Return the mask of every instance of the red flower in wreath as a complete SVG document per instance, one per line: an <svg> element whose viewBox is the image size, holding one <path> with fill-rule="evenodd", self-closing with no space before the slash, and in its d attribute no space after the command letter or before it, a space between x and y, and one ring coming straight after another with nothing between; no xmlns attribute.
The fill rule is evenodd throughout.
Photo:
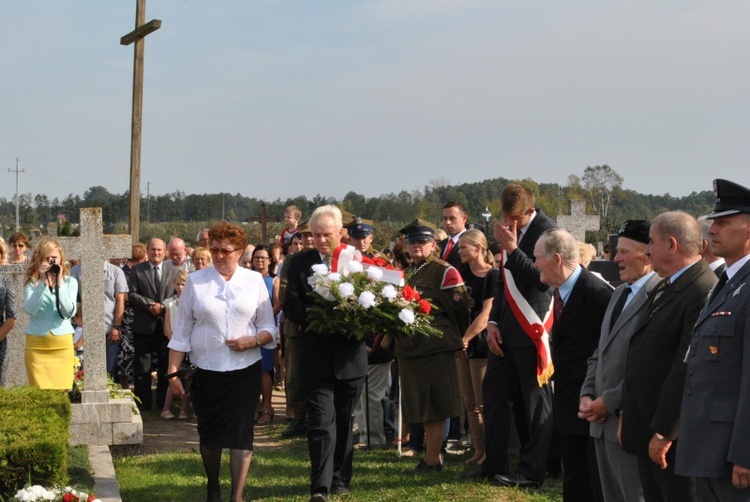
<svg viewBox="0 0 750 502"><path fill-rule="evenodd" d="M424 313L425 315L429 315L431 311L431 304L426 300L422 299L418 301L419 307L420 312Z"/></svg>
<svg viewBox="0 0 750 502"><path fill-rule="evenodd" d="M408 285L406 285L402 290L402 295L405 300L410 301L419 301L421 297L415 289Z"/></svg>
<svg viewBox="0 0 750 502"><path fill-rule="evenodd" d="M79 498L71 493L65 493L62 498L62 502L78 502Z"/></svg>

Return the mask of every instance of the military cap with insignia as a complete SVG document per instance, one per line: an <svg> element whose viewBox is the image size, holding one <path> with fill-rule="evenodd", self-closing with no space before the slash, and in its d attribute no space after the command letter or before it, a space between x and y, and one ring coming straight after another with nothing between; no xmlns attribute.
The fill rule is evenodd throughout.
<svg viewBox="0 0 750 502"><path fill-rule="evenodd" d="M373 233L373 221L371 220L356 217L354 222L349 224L346 228L350 236L356 239L362 239Z"/></svg>
<svg viewBox="0 0 750 502"><path fill-rule="evenodd" d="M649 243L649 239L650 223L645 220L626 220L620 227L617 234L618 236L628 238L635 241L647 244Z"/></svg>
<svg viewBox="0 0 750 502"><path fill-rule="evenodd" d="M750 213L750 190L742 185L723 179L714 179L713 186L716 196L716 200L712 213L706 216L707 219L715 219L740 213Z"/></svg>
<svg viewBox="0 0 750 502"><path fill-rule="evenodd" d="M398 232L404 235L407 243L421 242L425 242L430 240L434 240L436 226L424 220L417 218Z"/></svg>
<svg viewBox="0 0 750 502"><path fill-rule="evenodd" d="M357 216L345 210L341 210L342 216L342 224L345 229L355 222Z"/></svg>
<svg viewBox="0 0 750 502"><path fill-rule="evenodd" d="M305 220L304 221L300 223L298 229L298 233L302 234L307 233L312 233L311 227L310 226L309 221Z"/></svg>

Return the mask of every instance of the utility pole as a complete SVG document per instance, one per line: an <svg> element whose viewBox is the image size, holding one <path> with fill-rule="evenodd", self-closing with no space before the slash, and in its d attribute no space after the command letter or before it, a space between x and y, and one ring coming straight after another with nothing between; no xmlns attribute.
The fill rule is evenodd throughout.
<svg viewBox="0 0 750 502"><path fill-rule="evenodd" d="M147 222L151 223L150 222L150 182L147 182Z"/></svg>
<svg viewBox="0 0 750 502"><path fill-rule="evenodd" d="M20 216L19 218L20 210L20 194L19 173L25 173L25 170L19 170L18 165L20 159L16 158L16 166L15 171L8 169L8 172L15 172L16 176L16 183L15 206L15 220L16 232L20 231Z"/></svg>

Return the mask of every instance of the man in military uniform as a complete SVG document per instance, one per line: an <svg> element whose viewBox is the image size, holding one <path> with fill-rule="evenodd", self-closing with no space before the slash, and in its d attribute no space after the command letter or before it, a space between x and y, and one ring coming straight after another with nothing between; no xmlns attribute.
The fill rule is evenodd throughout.
<svg viewBox="0 0 750 502"><path fill-rule="evenodd" d="M680 418L680 442L677 448L675 472L682 476L696 477L699 500L750 501L750 323L750 288L746 287L750 279L750 189L726 180L718 179L713 182L717 198L713 212L707 217L714 221L708 230L714 255L724 257L727 268L711 293L696 322L686 357L687 366Z"/></svg>

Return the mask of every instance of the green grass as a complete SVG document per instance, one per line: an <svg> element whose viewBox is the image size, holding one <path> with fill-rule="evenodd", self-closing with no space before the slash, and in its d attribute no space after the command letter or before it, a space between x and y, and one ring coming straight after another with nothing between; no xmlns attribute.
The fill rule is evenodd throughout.
<svg viewBox="0 0 750 502"><path fill-rule="evenodd" d="M73 446L68 448L68 472L70 479L68 484L76 489L87 493L91 493L94 485L94 481L88 455L88 447L85 445Z"/></svg>
<svg viewBox="0 0 750 502"><path fill-rule="evenodd" d="M360 449L355 451L353 480L351 486L351 494L340 499L344 501L423 501L427 500L480 501L490 500L524 502L561 501L561 480L549 480L540 490L522 490L494 487L485 482L466 482L459 478L464 469L467 456L449 455L443 472L424 475L414 475L407 472L419 461L414 458L396 458L394 450L372 450ZM199 453L172 453L114 458L115 466L123 502L180 501L204 500L206 481ZM262 450L255 454L245 492L245 500L278 501L301 501L309 499L309 463L305 439L297 439L287 443L282 449L274 451ZM221 482L223 499L228 499L230 492L229 460L226 453L223 458ZM278 424L273 433L278 434L284 427Z"/></svg>

